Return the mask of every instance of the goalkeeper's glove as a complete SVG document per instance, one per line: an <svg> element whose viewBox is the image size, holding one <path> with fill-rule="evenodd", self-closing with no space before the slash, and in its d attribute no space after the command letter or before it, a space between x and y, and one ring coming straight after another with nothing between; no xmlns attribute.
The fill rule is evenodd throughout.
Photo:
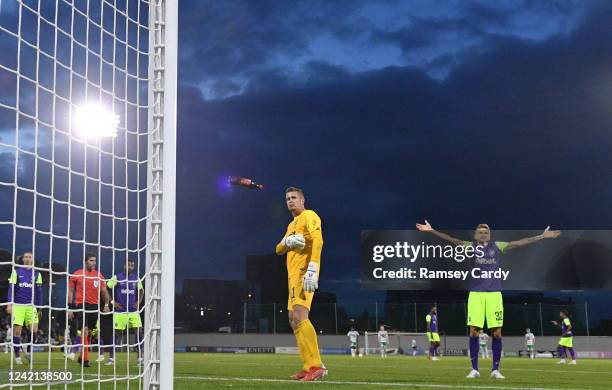
<svg viewBox="0 0 612 390"><path fill-rule="evenodd" d="M288 249L293 250L297 249L299 250L304 249L304 248L306 244L304 236L300 234L293 234L283 238L282 244L288 248Z"/></svg>
<svg viewBox="0 0 612 390"><path fill-rule="evenodd" d="M304 291L309 292L314 292L318 287L318 264L314 262L310 262L308 266L307 270L303 278L303 287Z"/></svg>

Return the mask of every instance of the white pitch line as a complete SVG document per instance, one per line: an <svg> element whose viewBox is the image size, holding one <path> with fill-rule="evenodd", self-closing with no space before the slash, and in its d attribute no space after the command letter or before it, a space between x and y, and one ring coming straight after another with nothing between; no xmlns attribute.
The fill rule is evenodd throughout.
<svg viewBox="0 0 612 390"><path fill-rule="evenodd" d="M455 389L459 388L476 389L503 390L560 390L557 388L525 387L496 386L486 385L481 386L477 385L459 385L455 384L451 385L437 384L386 382L368 382L346 381L337 381L323 380L321 381L309 382L315 384L355 385L368 386L405 387L413 388L415 387L438 388L451 388ZM284 379L258 378L223 377L184 376L175 376L174 379L198 380L217 381L229 381L252 382L275 383L289 383L296 384L300 381ZM566 390L585 390L583 389L563 389Z"/></svg>
<svg viewBox="0 0 612 390"><path fill-rule="evenodd" d="M566 370L538 368L514 368L502 367L499 371L534 372L559 373L561 374L568 373L572 374L599 375L612 375L612 371L601 371L575 370L571 367ZM249 366L268 367L272 364L270 363L242 362L239 361L224 361L223 365ZM442 366L444 369L466 371L468 371L472 368L468 366L468 368L455 366ZM422 369L430 369L433 365L421 365L416 366L411 364L411 368ZM395 368L402 369L406 367L405 365L396 365L390 364L385 366L387 368ZM278 366L294 366L290 364L279 364L273 363ZM176 363L177 364L189 365L189 362L184 362ZM551 362L551 367L558 367L556 364ZM441 366L441 364L436 364L436 366ZM489 370L488 366L485 370Z"/></svg>

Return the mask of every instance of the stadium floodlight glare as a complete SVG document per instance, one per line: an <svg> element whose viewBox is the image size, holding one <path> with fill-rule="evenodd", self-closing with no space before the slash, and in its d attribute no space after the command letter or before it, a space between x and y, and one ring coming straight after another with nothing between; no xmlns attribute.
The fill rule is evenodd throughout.
<svg viewBox="0 0 612 390"><path fill-rule="evenodd" d="M93 104L87 104L85 105L79 106L75 109L74 118L74 130L79 134L85 138L117 137L117 129L119 122L119 116L114 114L101 105Z"/></svg>

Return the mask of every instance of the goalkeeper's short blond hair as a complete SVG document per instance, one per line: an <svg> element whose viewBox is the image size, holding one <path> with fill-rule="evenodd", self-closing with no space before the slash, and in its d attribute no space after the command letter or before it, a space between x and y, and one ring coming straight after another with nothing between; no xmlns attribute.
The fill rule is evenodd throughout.
<svg viewBox="0 0 612 390"><path fill-rule="evenodd" d="M285 191L285 193L294 192L298 192L304 199L304 193L302 189L295 187L288 187Z"/></svg>

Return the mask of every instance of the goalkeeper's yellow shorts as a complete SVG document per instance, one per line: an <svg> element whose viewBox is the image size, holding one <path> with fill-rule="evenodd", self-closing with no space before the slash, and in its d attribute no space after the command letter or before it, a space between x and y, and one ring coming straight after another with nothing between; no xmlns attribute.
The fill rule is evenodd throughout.
<svg viewBox="0 0 612 390"><path fill-rule="evenodd" d="M312 301L314 296L314 292L308 292L304 291L303 286L303 273L298 275L290 276L288 280L289 293L287 310L293 310L293 305L300 305L305 307L310 310Z"/></svg>

